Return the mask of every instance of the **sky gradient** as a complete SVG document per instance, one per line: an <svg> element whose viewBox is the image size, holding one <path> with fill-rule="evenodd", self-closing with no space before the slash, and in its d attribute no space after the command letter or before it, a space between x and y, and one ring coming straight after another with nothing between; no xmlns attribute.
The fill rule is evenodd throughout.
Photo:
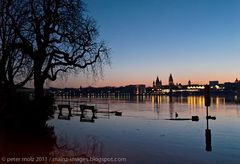
<svg viewBox="0 0 240 164"><path fill-rule="evenodd" d="M145 84L150 87L158 75L163 84L167 84L169 75L171 72L175 82L185 84L190 80L194 83L206 84L210 80L219 80L220 82L233 81L240 76L240 0L84 0L87 6L88 14L94 18L98 24L101 38L105 40L108 45L111 49L111 68L106 67L104 73L104 77L95 82L90 78L87 80L86 76L81 75L75 76L69 76L68 80L59 80L51 84L63 87L96 86L118 86L132 84Z"/></svg>

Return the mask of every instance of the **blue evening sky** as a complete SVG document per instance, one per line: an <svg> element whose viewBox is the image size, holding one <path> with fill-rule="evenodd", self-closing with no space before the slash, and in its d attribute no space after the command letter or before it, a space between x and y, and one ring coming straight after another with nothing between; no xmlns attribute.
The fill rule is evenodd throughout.
<svg viewBox="0 0 240 164"><path fill-rule="evenodd" d="M108 45L112 49L111 58L111 68L105 68L104 79L91 84L98 86L117 86L131 84L142 84L151 85L153 80L155 80L157 75L166 84L170 73L173 73L174 82L179 82L185 85L189 79L196 83L207 84L209 80L232 81L240 77L240 0L84 0L87 6L88 14L94 18L98 24L101 38L105 40ZM71 81L69 78L68 84L73 86L86 85L90 83L79 78L73 78Z"/></svg>

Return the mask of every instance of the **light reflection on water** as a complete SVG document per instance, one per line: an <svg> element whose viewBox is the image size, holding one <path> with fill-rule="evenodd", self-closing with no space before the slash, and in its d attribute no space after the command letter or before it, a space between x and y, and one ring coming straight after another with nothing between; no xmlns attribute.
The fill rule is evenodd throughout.
<svg viewBox="0 0 240 164"><path fill-rule="evenodd" d="M209 129L211 129L212 152L206 152L205 129L207 128L206 115L206 110L204 104L204 97L200 96L179 97L157 96L153 97L136 97L125 99L99 98L91 99L91 103L109 103L110 110L124 112L122 117L113 116L106 117L102 114L97 114L98 116L94 123L87 123L79 122L79 117L72 117L71 121L59 120L53 120L48 123L55 126L55 131L58 137L58 144L66 142L70 145L85 143L88 136L94 136L102 145L101 153L103 157L126 157L129 163L137 162L144 163L157 163L161 162L168 163L184 162L191 163L195 162L200 163L219 162L223 163L230 162L238 163L240 160L238 156L240 152L240 146L239 105L234 101L230 101L223 97L213 97L211 100L211 106L209 109L209 115L216 116L217 120L209 120ZM196 115L200 118L199 122L194 122L190 120L184 121L179 121L165 120L171 118L175 118L175 112L177 112L180 118L189 118ZM78 98L72 100L80 99Z"/></svg>
<svg viewBox="0 0 240 164"><path fill-rule="evenodd" d="M203 96L174 97L162 96L154 96L150 97L107 98L95 98L90 100L85 98L75 98L58 100L58 103L67 103L75 101L84 101L93 104L97 104L97 107L107 105L111 111L122 111L122 117L112 115L109 116L103 113L97 113L97 118L94 123L90 122L80 122L80 116L75 116L68 120L59 120L57 116L58 110L54 119L47 121L49 125L54 127L54 133L56 137L55 149L47 153L52 156L107 157L122 157L127 158L127 163L222 163L239 163L240 143L240 109L236 99L220 97L213 97L211 100L211 105L209 109L209 115L216 116L216 120L209 120L209 128L211 131L211 141L212 151L206 151L206 146L205 129L207 129L206 112ZM199 121L195 122L190 120L182 121L174 121L166 119L175 118L176 111L178 114L178 118L190 118L193 116L199 116ZM86 114L91 118L91 113Z"/></svg>

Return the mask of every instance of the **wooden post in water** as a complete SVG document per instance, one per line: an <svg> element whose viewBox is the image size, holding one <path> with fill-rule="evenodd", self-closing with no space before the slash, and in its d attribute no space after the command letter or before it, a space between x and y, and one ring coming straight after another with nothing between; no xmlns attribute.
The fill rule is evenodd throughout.
<svg viewBox="0 0 240 164"><path fill-rule="evenodd" d="M108 103L108 120L110 117L110 112L109 105L109 101Z"/></svg>
<svg viewBox="0 0 240 164"><path fill-rule="evenodd" d="M209 85L205 85L204 94L205 101L206 111L207 128L205 131L206 151L212 151L211 138L211 129L209 129L209 122L208 124L209 119L208 112L208 108L211 104L210 91L210 87Z"/></svg>

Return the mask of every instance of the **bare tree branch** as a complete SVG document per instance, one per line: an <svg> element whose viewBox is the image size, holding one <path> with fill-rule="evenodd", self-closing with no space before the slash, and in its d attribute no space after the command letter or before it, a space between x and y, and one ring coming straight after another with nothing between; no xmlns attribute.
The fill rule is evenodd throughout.
<svg viewBox="0 0 240 164"><path fill-rule="evenodd" d="M18 42L14 42L12 46L19 50L19 54L25 54L30 57L33 63L34 85L36 94L41 95L43 91L43 83L48 79L53 81L56 80L59 73L68 73L72 70L89 70L94 74L101 73L103 64L109 63L109 50L105 44L99 38L99 34L95 22L92 18L88 17L85 11L85 4L80 0L41 0L43 1L35 0L10 0L6 6L6 13L10 21L11 28L17 37ZM9 70L9 78L12 75L17 75L20 69ZM25 59L20 57L18 65L26 64ZM32 72L27 74L26 80L31 79ZM12 66L10 63L9 67Z"/></svg>

